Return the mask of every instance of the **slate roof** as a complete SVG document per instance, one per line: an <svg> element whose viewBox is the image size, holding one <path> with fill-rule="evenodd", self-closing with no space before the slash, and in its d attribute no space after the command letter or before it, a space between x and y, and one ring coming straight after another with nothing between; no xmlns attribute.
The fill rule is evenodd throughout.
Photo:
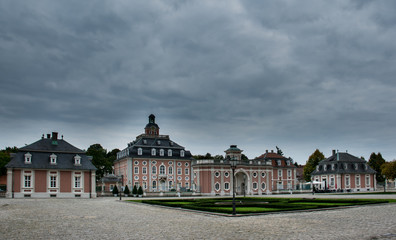
<svg viewBox="0 0 396 240"><path fill-rule="evenodd" d="M348 153L340 152L334 154L330 157L319 162L318 168L313 171L311 175L334 174L346 174L350 173L365 174L374 174L377 172L368 165L366 161L360 158L354 156Z"/></svg>
<svg viewBox="0 0 396 240"><path fill-rule="evenodd" d="M271 161L273 167L284 167L295 168L295 166L293 163L293 159L289 158L287 158L277 153L271 152L267 152L257 157L253 160ZM289 165L288 166L287 161L289 161ZM281 162L278 162L279 161ZM278 164L279 163L281 164Z"/></svg>
<svg viewBox="0 0 396 240"><path fill-rule="evenodd" d="M6 166L6 168L18 168L41 169L54 169L77 170L96 170L96 168L91 161L91 157L87 156L84 151L75 147L64 140L60 139L43 138L31 144L20 148L18 153L12 154L10 162ZM50 164L50 155L55 154L57 158L56 164ZM25 163L25 154L30 152L31 156L31 163ZM81 157L80 164L75 166L74 162L74 157L77 155Z"/></svg>
<svg viewBox="0 0 396 240"><path fill-rule="evenodd" d="M128 147L121 151L117 155L117 161L126 157L151 158L156 159L154 158L161 159L178 159L193 160L192 155L190 151L185 150L185 148L171 140L168 135L159 135L155 136L142 134L136 138L136 140L128 144ZM151 155L152 148L156 149L156 156ZM164 149L164 156L160 156L160 149ZM140 147L142 150L142 155L138 155L138 150ZM172 151L172 156L168 156L168 151L170 148ZM184 150L184 157L181 157L180 154L181 150Z"/></svg>

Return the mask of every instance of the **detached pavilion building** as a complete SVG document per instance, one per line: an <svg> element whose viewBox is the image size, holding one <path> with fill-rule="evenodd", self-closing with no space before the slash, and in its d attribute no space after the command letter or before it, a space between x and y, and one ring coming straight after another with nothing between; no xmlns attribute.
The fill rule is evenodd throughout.
<svg viewBox="0 0 396 240"><path fill-rule="evenodd" d="M51 197L64 198L72 198L76 197L87 198L96 198L95 166L91 162L92 158L86 155L84 151L75 147L62 139L58 139L58 133L53 131L52 136L49 133L45 139L43 134L41 139L29 145L20 148L18 153L12 154L10 162L6 165L7 171L7 187L6 198L22 198L26 197L37 198L47 198Z"/></svg>
<svg viewBox="0 0 396 240"><path fill-rule="evenodd" d="M337 152L333 149L332 156L319 162L319 163L315 170L311 173L313 182L314 181L323 183L319 185L319 190L354 191L352 192L361 191L375 191L376 182L375 178L376 172L368 164L365 160L354 156L346 152Z"/></svg>

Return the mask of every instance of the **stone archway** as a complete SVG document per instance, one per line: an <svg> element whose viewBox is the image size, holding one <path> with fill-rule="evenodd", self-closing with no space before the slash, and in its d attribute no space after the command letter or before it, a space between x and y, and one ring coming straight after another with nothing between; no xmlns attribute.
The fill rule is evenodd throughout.
<svg viewBox="0 0 396 240"><path fill-rule="evenodd" d="M250 194L251 189L250 188L250 181L249 177L247 173L243 171L239 171L235 173L235 190L237 195L246 195Z"/></svg>

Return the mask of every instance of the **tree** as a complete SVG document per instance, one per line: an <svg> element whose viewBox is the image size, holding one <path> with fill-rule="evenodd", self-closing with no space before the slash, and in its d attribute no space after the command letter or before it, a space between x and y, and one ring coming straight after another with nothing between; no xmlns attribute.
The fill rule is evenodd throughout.
<svg viewBox="0 0 396 240"><path fill-rule="evenodd" d="M311 174L315 169L321 160L325 159L325 157L323 153L318 150L320 149L316 149L314 153L310 155L308 159L304 168L303 173L304 178L307 182L311 181Z"/></svg>
<svg viewBox="0 0 396 240"><path fill-rule="evenodd" d="M139 196L143 195L143 190L141 186L139 186L137 193Z"/></svg>
<svg viewBox="0 0 396 240"><path fill-rule="evenodd" d="M92 144L88 149L86 153L88 156L92 156L93 157L92 161L93 165L97 168L96 175L97 180L103 177L106 172L111 172L113 163L108 160L107 155L107 151L99 144Z"/></svg>
<svg viewBox="0 0 396 240"><path fill-rule="evenodd" d="M130 193L130 191L127 184L124 189L124 194L129 195Z"/></svg>
<svg viewBox="0 0 396 240"><path fill-rule="evenodd" d="M244 154L241 155L241 160L249 161L247 160L249 160L247 156Z"/></svg>
<svg viewBox="0 0 396 240"><path fill-rule="evenodd" d="M107 160L112 164L113 164L117 157L117 153L121 151L120 150L116 148L117 149L114 149L106 154Z"/></svg>
<svg viewBox="0 0 396 240"><path fill-rule="evenodd" d="M381 173L381 167L385 162L385 158L384 160L381 154L381 153L376 154L373 152L370 156L370 158L368 162L368 164L372 169L376 171L376 178L377 182L384 182L385 180Z"/></svg>
<svg viewBox="0 0 396 240"><path fill-rule="evenodd" d="M10 160L11 159L10 156L11 153L15 153L18 152L18 148L16 147L10 148L12 147L6 147L6 149L2 150L0 150L0 177L1 175L5 175L7 174L7 170L5 166Z"/></svg>
<svg viewBox="0 0 396 240"><path fill-rule="evenodd" d="M137 185L134 185L132 192L132 193L134 196L137 195L137 190L138 192Z"/></svg>
<svg viewBox="0 0 396 240"><path fill-rule="evenodd" d="M114 186L113 191L112 189L112 193L116 195L117 194L119 193L117 186Z"/></svg>
<svg viewBox="0 0 396 240"><path fill-rule="evenodd" d="M283 155L283 151L279 148L277 147L279 146L276 146L277 152L277 154L281 155L282 157Z"/></svg>
<svg viewBox="0 0 396 240"><path fill-rule="evenodd" d="M381 175L385 175L386 177L386 179L396 179L396 160L394 160L390 162L385 162L385 163L381 165Z"/></svg>

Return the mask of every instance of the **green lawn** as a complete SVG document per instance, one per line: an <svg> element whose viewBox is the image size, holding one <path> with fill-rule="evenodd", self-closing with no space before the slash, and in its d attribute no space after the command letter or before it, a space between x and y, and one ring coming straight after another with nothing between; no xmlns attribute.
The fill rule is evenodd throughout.
<svg viewBox="0 0 396 240"><path fill-rule="evenodd" d="M332 208L349 206L396 202L396 200L374 199L316 199L294 198L253 198L248 197L244 198L236 198L236 214L248 214L285 211L293 211L315 209ZM160 200L162 199L154 200L128 200L134 202L139 202L149 204L160 205L170 207L180 208L219 213L232 214L232 198L205 198L203 199L172 199Z"/></svg>

